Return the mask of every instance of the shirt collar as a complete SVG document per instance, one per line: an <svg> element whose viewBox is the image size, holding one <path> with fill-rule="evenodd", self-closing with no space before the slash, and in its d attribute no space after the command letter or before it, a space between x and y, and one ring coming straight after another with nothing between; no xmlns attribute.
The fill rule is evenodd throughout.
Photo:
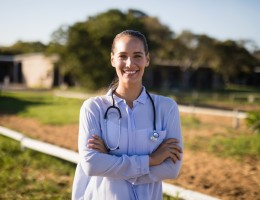
<svg viewBox="0 0 260 200"><path fill-rule="evenodd" d="M145 104L148 97L147 92L146 94L146 89L143 85L142 90L142 92L141 93L137 99L135 101L140 103Z"/></svg>
<svg viewBox="0 0 260 200"><path fill-rule="evenodd" d="M142 91L138 98L134 101L136 102L140 102L139 103L145 104L148 97L147 92L146 94L146 90L144 86L142 86ZM125 99L123 99L119 97L114 94L114 99L117 104L124 100ZM112 94L112 89L109 89L109 90L106 95L109 96L113 95Z"/></svg>

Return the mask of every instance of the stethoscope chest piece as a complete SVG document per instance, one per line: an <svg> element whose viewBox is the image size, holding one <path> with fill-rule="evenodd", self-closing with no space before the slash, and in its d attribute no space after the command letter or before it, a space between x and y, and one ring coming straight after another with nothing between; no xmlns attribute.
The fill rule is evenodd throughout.
<svg viewBox="0 0 260 200"><path fill-rule="evenodd" d="M121 111L120 111L119 107L115 106L115 101L113 97L115 90L112 92L111 98L112 96L112 102L113 104L107 108L106 112L105 110L104 118L106 126L105 135L105 141L106 145L109 150L114 150L119 149L119 144L121 135L120 126L120 121L122 117ZM113 110L114 109L118 112L119 116L119 128L118 139L117 144L113 147L112 147L108 144L107 137L107 129L108 131L107 125L108 115L109 110ZM156 112L154 102L150 94L146 91L146 92L148 96L151 101L153 110L153 128L154 130L152 136L150 138L151 141L155 142L157 141L159 137L159 133L156 130Z"/></svg>
<svg viewBox="0 0 260 200"><path fill-rule="evenodd" d="M159 137L159 133L155 131L154 131L151 137L150 136L151 141L156 142L157 141Z"/></svg>

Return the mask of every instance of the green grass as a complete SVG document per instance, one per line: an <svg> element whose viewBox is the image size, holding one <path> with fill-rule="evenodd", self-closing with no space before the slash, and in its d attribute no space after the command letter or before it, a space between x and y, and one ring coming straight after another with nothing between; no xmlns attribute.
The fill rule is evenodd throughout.
<svg viewBox="0 0 260 200"><path fill-rule="evenodd" d="M179 193L178 195L177 193L175 197L173 197L166 195L163 196L163 200L184 200L184 199L179 197Z"/></svg>
<svg viewBox="0 0 260 200"><path fill-rule="evenodd" d="M216 108L235 109L246 111L253 111L257 108L260 111L260 89L250 90L249 89L245 90L226 89L219 91L164 91L162 94L173 98L180 104L199 106L204 106Z"/></svg>
<svg viewBox="0 0 260 200"><path fill-rule="evenodd" d="M255 157L259 157L260 159L260 135L258 134L243 134L241 135L220 136L216 136L209 138L200 136L196 136L189 140L188 141L184 140L184 144L185 148L187 148L193 151L202 151L214 154L221 157L243 158L248 157L254 158Z"/></svg>
<svg viewBox="0 0 260 200"><path fill-rule="evenodd" d="M54 97L51 92L19 92L13 93L3 92L0 97L0 113L15 114L25 117L33 118L43 123L57 125L78 123L79 114L79 110L84 100L62 98L60 97ZM185 141L185 146L192 150L206 151L211 153L215 153L219 155L234 156L241 156L239 157L260 155L259 150L259 136L252 134L244 134L244 136L240 134L234 134L236 130L226 130L229 134L224 137L217 137L215 136L210 138L204 137L194 137L189 141ZM187 116L181 119L183 130L192 129L200 131L201 126L211 129L211 125L203 124L195 116Z"/></svg>
<svg viewBox="0 0 260 200"><path fill-rule="evenodd" d="M22 153L19 143L5 137L0 136L0 184L0 199L21 199L25 200L38 199L55 199L71 199L71 187L75 169L75 165L59 159L52 157L27 149Z"/></svg>
<svg viewBox="0 0 260 200"><path fill-rule="evenodd" d="M230 127L223 127L223 129L220 133L214 132L209 133L213 136L199 135L194 135L190 136L185 134L190 130L194 130L199 133L206 130L209 132L214 129L215 124L207 124L200 121L197 117L190 115L181 116L181 123L184 139L186 135L187 136L184 140L184 146L188 149L194 151L203 151L214 154L218 156L231 157L235 158L256 157L260 157L260 135L250 130L249 128L242 131L240 130L234 129Z"/></svg>
<svg viewBox="0 0 260 200"><path fill-rule="evenodd" d="M75 170L75 164L70 163L35 151L27 149L21 152L21 148L18 142L2 136L0 136L0 185L0 199L6 199L29 200L33 199L56 200L67 200L71 199L71 195L72 183ZM164 195L163 200L181 200L176 193L176 197L171 197L167 195Z"/></svg>
<svg viewBox="0 0 260 200"><path fill-rule="evenodd" d="M209 150L215 154L219 155L220 156L225 156L240 157L240 158L245 156L254 158L256 157L260 157L260 134L251 134L249 135L241 135L225 138L227 137L216 137L211 139L209 143Z"/></svg>
<svg viewBox="0 0 260 200"><path fill-rule="evenodd" d="M23 117L35 118L41 122L47 124L59 125L66 124L78 123L79 113L80 108L84 100L74 99L70 99L59 97L54 97L51 93L45 92L36 93L28 92L24 92L22 93L3 93L0 97L0 112L8 114L16 114Z"/></svg>
<svg viewBox="0 0 260 200"><path fill-rule="evenodd" d="M193 129L198 129L201 125L201 123L199 119L191 115L189 116L181 117L181 126L186 128Z"/></svg>

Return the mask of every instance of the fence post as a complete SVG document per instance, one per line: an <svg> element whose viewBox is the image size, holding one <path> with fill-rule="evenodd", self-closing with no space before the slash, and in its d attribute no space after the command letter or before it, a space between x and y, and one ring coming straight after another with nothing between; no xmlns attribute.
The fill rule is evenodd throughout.
<svg viewBox="0 0 260 200"><path fill-rule="evenodd" d="M248 101L249 103L253 103L255 99L254 96L255 95L249 95L248 97Z"/></svg>

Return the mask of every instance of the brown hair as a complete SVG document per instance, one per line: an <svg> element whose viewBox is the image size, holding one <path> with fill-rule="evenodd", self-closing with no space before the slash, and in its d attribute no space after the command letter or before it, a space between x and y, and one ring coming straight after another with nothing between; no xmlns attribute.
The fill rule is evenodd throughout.
<svg viewBox="0 0 260 200"><path fill-rule="evenodd" d="M146 56L149 53L148 46L146 38L141 32L133 30L126 30L116 35L113 41L111 49L111 53L113 53L116 40L121 37L124 36L129 36L134 37L138 39L143 43L144 49Z"/></svg>
<svg viewBox="0 0 260 200"><path fill-rule="evenodd" d="M145 53L147 56L149 52L148 45L146 38L141 32L133 30L126 30L116 35L113 41L111 49L111 52L113 55L114 51L115 43L117 39L123 36L129 36L134 37L138 39L143 43ZM112 90L115 90L118 86L118 77L115 77L114 79L109 86Z"/></svg>

